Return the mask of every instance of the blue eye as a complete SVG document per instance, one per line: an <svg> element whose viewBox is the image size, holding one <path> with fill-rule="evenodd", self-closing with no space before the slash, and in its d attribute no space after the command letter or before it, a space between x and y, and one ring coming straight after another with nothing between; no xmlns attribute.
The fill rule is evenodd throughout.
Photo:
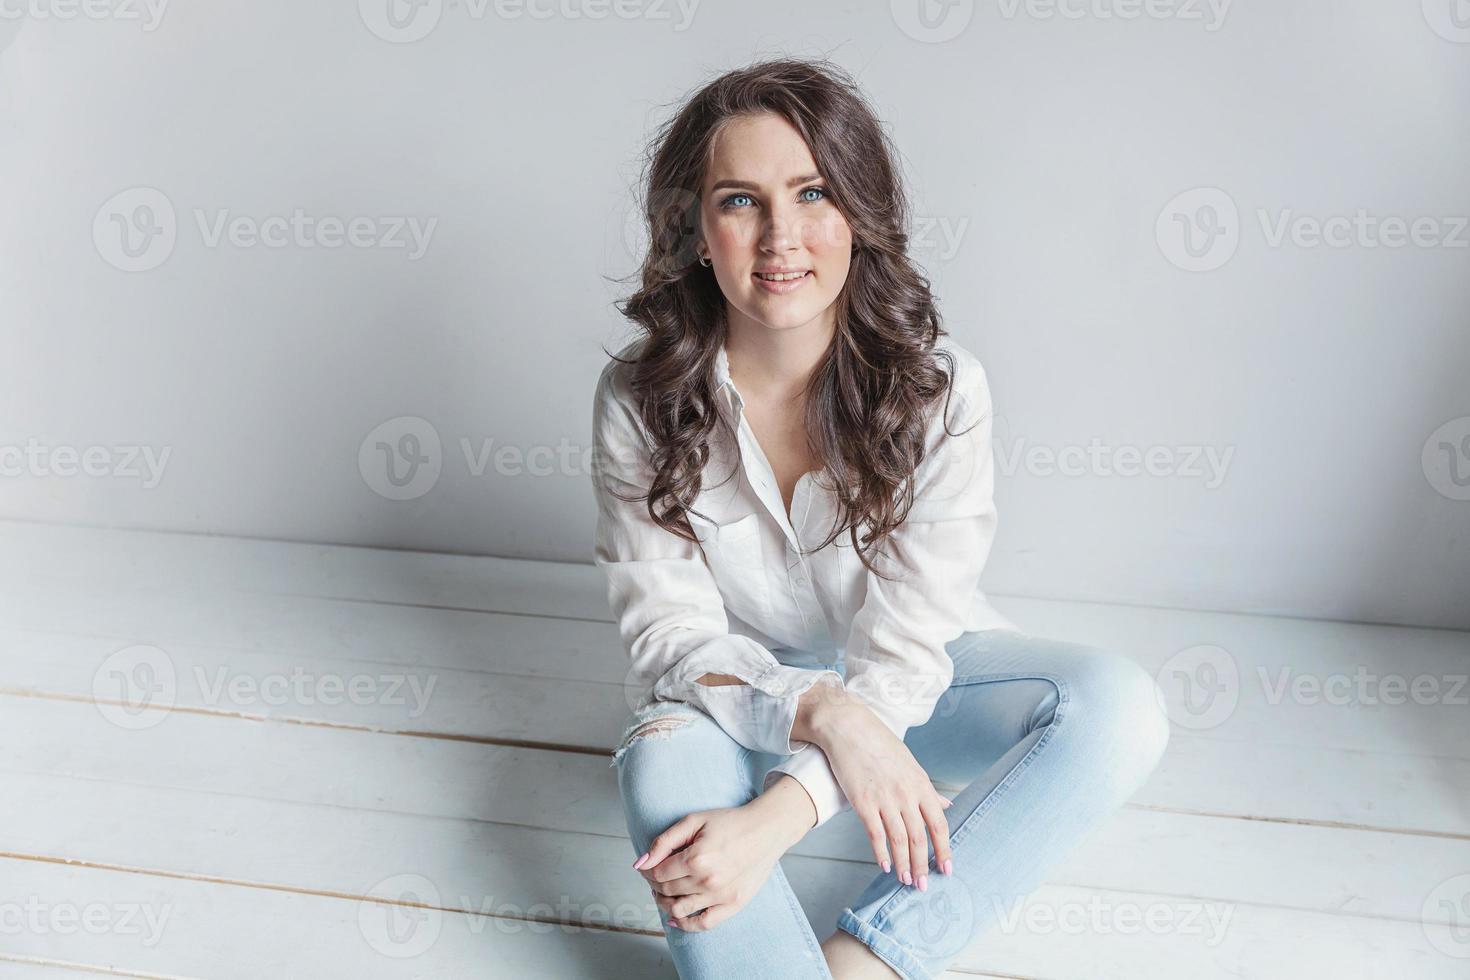
<svg viewBox="0 0 1470 980"><path fill-rule="evenodd" d="M817 203L826 198L826 188L815 186L802 189L798 194L803 195L810 193L815 193L819 196L815 198L802 198L802 203ZM733 202L740 198L751 199L751 195L744 193L736 193L727 197L720 202L719 207L724 210L731 210L738 209L742 206L735 205Z"/></svg>

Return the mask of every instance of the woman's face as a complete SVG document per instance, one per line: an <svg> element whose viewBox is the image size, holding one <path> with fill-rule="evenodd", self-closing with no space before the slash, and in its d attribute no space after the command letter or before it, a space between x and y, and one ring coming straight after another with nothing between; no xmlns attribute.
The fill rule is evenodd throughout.
<svg viewBox="0 0 1470 980"><path fill-rule="evenodd" d="M786 119L771 112L732 119L717 137L701 200L701 215L706 253L712 261L712 270L729 305L732 322L741 314L768 328L786 330L823 320L831 328L835 301L849 273L853 241L849 224L828 196L805 141ZM790 282L770 282L758 274L775 269L791 269L804 275Z"/></svg>

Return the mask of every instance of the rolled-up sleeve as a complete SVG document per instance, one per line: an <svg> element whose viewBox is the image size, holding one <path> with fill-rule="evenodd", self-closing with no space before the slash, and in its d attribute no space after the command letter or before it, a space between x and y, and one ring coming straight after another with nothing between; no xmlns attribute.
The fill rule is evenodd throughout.
<svg viewBox="0 0 1470 980"><path fill-rule="evenodd" d="M953 678L954 667L946 646L961 635L994 539L997 515L993 500L992 405L986 376L977 361L958 407L951 406L947 429L961 435L945 435L939 411L929 429L927 455L913 475L914 499L906 519L884 543L884 550L903 563L901 568L880 560L879 567L895 578L890 582L868 571L866 598L854 619L844 653L847 691L864 701L898 737L928 721ZM798 778L818 806L818 826L849 805L821 749L814 745L773 768L766 776L767 787L784 772Z"/></svg>
<svg viewBox="0 0 1470 980"><path fill-rule="evenodd" d="M809 744L790 740L800 697L815 683L843 684L838 672L809 670L781 664L768 649L750 637L730 633L723 600L699 544L657 525L648 514L646 501L622 499L646 494L653 478L649 440L628 394L617 387L613 361L601 373L594 396L592 476L598 511L593 563L605 574L609 603L631 666L625 687L634 710L657 700L681 701L701 708L741 745L756 751L788 756ZM698 682L705 673L738 677L745 684L709 686Z"/></svg>

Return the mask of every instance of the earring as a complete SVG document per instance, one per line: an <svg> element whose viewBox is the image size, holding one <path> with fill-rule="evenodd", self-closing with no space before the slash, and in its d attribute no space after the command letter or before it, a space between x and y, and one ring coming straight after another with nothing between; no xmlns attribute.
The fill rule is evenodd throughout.
<svg viewBox="0 0 1470 980"><path fill-rule="evenodd" d="M700 256L699 259L700 264L705 267L709 267L712 265L712 261L709 257L705 256Z"/></svg>

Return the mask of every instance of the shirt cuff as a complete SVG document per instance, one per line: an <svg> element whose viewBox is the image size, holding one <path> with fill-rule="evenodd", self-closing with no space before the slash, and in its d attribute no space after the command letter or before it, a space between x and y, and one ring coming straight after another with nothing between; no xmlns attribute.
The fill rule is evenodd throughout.
<svg viewBox="0 0 1470 980"><path fill-rule="evenodd" d="M807 743L805 747L767 772L763 784L763 792L784 774L790 775L798 781L811 797L817 811L817 818L813 830L850 806L842 791L822 749L814 744Z"/></svg>
<svg viewBox="0 0 1470 980"><path fill-rule="evenodd" d="M707 686L692 680L683 693L686 700L701 707L734 739L747 748L772 755L789 756L805 747L810 743L792 739L791 734L802 696L818 682L841 688L842 676L833 670L813 670L779 665L771 670L747 676L728 670L718 673L731 673L747 683Z"/></svg>

